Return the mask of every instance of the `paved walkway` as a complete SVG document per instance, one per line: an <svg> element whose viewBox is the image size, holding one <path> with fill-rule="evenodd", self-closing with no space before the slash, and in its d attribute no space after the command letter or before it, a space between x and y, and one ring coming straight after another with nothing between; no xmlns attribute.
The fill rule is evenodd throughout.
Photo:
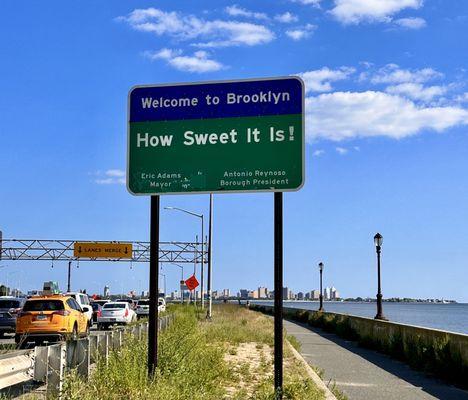
<svg viewBox="0 0 468 400"><path fill-rule="evenodd" d="M324 370L324 382L335 381L338 388L347 395L350 400L424 400L428 399L459 400L468 400L468 392L458 389L411 369L406 365L377 352L359 347L356 343L347 341L318 329L285 320L284 325L288 333L295 336L301 344L301 353L307 362Z"/></svg>

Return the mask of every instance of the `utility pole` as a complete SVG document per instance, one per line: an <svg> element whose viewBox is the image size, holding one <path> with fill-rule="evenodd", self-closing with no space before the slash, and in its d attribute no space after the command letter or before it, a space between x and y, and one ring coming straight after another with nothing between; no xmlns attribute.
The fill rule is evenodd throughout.
<svg viewBox="0 0 468 400"><path fill-rule="evenodd" d="M68 271L67 288L67 292L71 292L71 261L69 261L68 264Z"/></svg>

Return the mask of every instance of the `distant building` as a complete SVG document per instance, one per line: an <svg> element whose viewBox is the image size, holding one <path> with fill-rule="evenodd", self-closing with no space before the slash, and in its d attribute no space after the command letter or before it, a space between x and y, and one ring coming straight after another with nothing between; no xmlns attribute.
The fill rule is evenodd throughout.
<svg viewBox="0 0 468 400"><path fill-rule="evenodd" d="M283 287L283 299L285 300L289 300L289 295L290 291L289 291L288 287Z"/></svg>
<svg viewBox="0 0 468 400"><path fill-rule="evenodd" d="M268 289L265 287L259 287L257 291L258 293L258 298L265 299L263 298L268 298Z"/></svg>
<svg viewBox="0 0 468 400"><path fill-rule="evenodd" d="M230 297L230 289L223 289L223 297L228 298Z"/></svg>
<svg viewBox="0 0 468 400"><path fill-rule="evenodd" d="M246 289L240 289L240 295L239 297L243 299L247 299L249 296L249 291Z"/></svg>
<svg viewBox="0 0 468 400"><path fill-rule="evenodd" d="M310 296L311 300L319 300L320 296L320 291L316 289L310 292Z"/></svg>
<svg viewBox="0 0 468 400"><path fill-rule="evenodd" d="M311 292L306 292L304 296L305 300L310 300L311 298Z"/></svg>
<svg viewBox="0 0 468 400"><path fill-rule="evenodd" d="M304 293L302 292L298 292L297 295L297 300L304 300Z"/></svg>
<svg viewBox="0 0 468 400"><path fill-rule="evenodd" d="M107 284L104 288L103 295L105 297L109 297L110 295L110 288Z"/></svg>
<svg viewBox="0 0 468 400"><path fill-rule="evenodd" d="M324 300L330 300L331 298L331 289L330 287L326 287L324 291Z"/></svg>

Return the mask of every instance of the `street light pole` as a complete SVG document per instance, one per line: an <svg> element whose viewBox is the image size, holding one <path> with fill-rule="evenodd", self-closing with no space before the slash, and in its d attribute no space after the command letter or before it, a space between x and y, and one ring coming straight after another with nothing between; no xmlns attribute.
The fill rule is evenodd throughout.
<svg viewBox="0 0 468 400"><path fill-rule="evenodd" d="M204 246L204 215L195 213L181 208L168 206L163 209L170 210L176 210L197 217L201 219L201 275L201 303L203 309L204 307L204 293L203 289L204 281L204 259L205 255ZM196 247L198 244L198 240L196 240ZM195 264L196 262L196 256L195 258ZM196 298L195 303L196 305Z"/></svg>
<svg viewBox="0 0 468 400"><path fill-rule="evenodd" d="M324 311L323 304L323 291L322 278L324 265L321 261L319 264L320 278L320 292L319 299L320 301L319 312L323 312Z"/></svg>
<svg viewBox="0 0 468 400"><path fill-rule="evenodd" d="M182 286L184 281L184 269L183 265L180 265L176 263L172 263L175 265L180 268L181 268L181 278L180 282L181 300L182 305L184 302L184 294L185 294Z"/></svg>
<svg viewBox="0 0 468 400"><path fill-rule="evenodd" d="M377 233L374 237L374 243L376 247L377 259L378 282L377 304L377 313L374 319L383 320L387 320L383 313L382 301L381 284L381 264L380 260L381 256L381 247L383 242L383 238L381 234Z"/></svg>

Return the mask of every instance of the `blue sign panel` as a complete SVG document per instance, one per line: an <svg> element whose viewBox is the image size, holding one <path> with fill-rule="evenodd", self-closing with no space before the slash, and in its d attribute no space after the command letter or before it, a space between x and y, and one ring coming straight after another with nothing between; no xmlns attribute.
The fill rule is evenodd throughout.
<svg viewBox="0 0 468 400"><path fill-rule="evenodd" d="M137 87L130 92L130 109L129 122L218 118L295 114L300 114L302 110L302 81L295 77L278 79L194 84L183 84L167 86Z"/></svg>

